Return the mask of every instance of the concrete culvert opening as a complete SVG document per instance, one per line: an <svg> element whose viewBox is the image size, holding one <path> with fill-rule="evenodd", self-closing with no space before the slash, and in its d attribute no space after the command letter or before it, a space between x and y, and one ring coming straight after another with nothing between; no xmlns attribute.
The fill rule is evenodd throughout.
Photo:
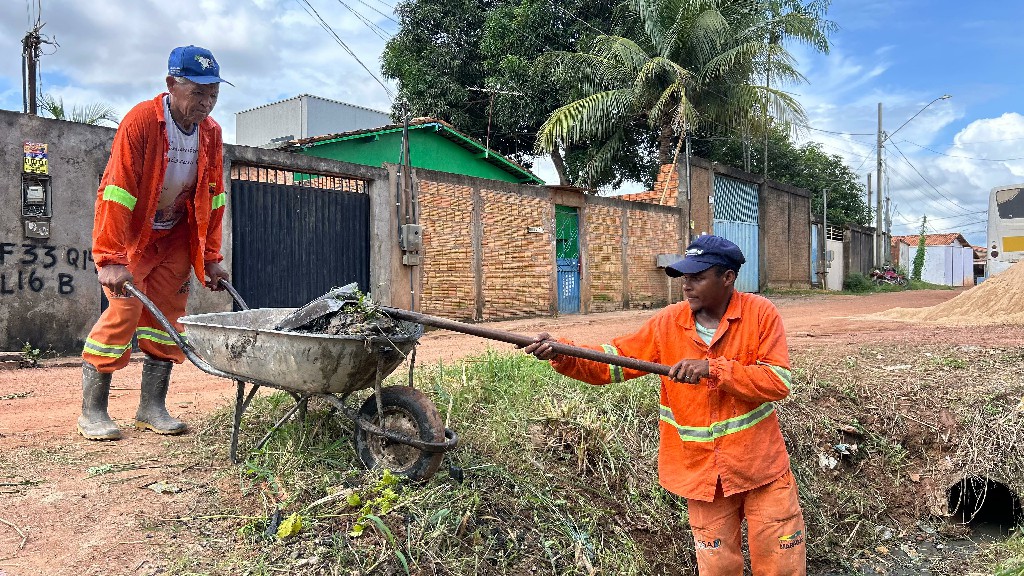
<svg viewBox="0 0 1024 576"><path fill-rule="evenodd" d="M995 538L1006 538L1024 519L1020 497L1004 484L988 478L976 476L968 476L953 485L947 490L948 506L953 522L969 526L973 532Z"/></svg>

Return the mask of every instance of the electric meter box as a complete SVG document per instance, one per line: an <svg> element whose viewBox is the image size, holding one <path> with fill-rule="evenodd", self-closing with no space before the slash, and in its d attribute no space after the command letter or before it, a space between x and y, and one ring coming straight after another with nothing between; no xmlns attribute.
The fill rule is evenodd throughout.
<svg viewBox="0 0 1024 576"><path fill-rule="evenodd" d="M22 173L22 216L34 218L51 217L51 181L49 176L29 173Z"/></svg>

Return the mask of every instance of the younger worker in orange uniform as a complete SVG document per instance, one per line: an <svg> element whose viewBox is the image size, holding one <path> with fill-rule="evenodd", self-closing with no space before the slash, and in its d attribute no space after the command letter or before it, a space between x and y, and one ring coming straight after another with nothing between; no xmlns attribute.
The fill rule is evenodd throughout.
<svg viewBox="0 0 1024 576"><path fill-rule="evenodd" d="M212 290L223 289L219 282L229 276L221 265L221 228L225 202L221 127L209 116L219 95L219 66L210 51L194 46L176 48L170 53L167 92L137 105L125 116L115 135L111 154L97 193L92 251L98 270L98 278L110 303L90 332L83 351L83 406L77 429L86 438L96 440L120 439L120 429L106 412L112 373L128 364L133 334L146 356L143 367L140 401L135 426L162 434L181 434L188 426L168 414L165 403L172 365L183 361L184 355L138 299L125 295L124 283L131 282L150 298L181 333L177 319L184 314L189 290L191 270Z"/></svg>
<svg viewBox="0 0 1024 576"><path fill-rule="evenodd" d="M745 260L738 246L719 236L700 236L691 243L684 258L666 269L669 276L681 277L686 301L668 306L645 323L636 333L616 338L609 344L591 349L671 365L670 377L661 377L659 481L664 488L687 499L691 526L695 540L699 573L703 576L742 576L744 563L741 552L741 521L746 518L752 569L755 576L796 576L806 574L805 528L789 460L772 402L788 396L791 384L788 353L782 321L773 303L759 296L734 290L737 273ZM525 351L550 362L558 372L592 384L605 384L642 376L642 372L553 353L547 333L542 333Z"/></svg>

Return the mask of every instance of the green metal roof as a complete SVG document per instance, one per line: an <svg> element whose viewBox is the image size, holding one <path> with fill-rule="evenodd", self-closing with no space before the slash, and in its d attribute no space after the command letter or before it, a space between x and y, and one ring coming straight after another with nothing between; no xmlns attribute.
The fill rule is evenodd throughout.
<svg viewBox="0 0 1024 576"><path fill-rule="evenodd" d="M492 150L487 149L483 144L456 130L446 123L434 119L410 124L409 128L411 137L418 130L425 134L429 130L471 153L476 160L481 160L511 176L508 181L531 184L543 184L545 182L528 170ZM379 140L383 136L391 136L402 133L403 125L391 125L384 127L308 138L294 142L304 150L325 145L355 141ZM453 165L447 164L445 168L432 168L454 173L476 176L471 170L458 170L457 162ZM414 166L430 168L432 167L417 164L417 150L410 143L410 155ZM395 159L381 156L381 160L375 164L379 165ZM356 163L366 163L364 157L362 162L358 159L347 159Z"/></svg>

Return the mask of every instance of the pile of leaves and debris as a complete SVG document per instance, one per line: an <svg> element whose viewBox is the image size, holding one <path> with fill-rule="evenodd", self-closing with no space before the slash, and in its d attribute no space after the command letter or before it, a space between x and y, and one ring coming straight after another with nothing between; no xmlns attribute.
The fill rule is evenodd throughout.
<svg viewBox="0 0 1024 576"><path fill-rule="evenodd" d="M405 337L415 334L415 324L396 320L387 315L380 305L371 296L351 287L333 289L322 298L332 298L336 301L324 310L332 310L295 329L294 332L354 337L370 337L383 335L390 337Z"/></svg>
<svg viewBox="0 0 1024 576"><path fill-rule="evenodd" d="M460 438L460 448L447 454L441 471L424 484L413 484L382 471L362 471L351 447L349 424L312 404L305 427L286 427L235 472L238 489L207 494L217 514L192 526L198 533L219 535L204 543L210 553L177 555L177 572L266 574L298 570L310 574L452 575L545 574L694 574L694 554L685 503L657 486L658 382L652 377L600 388L569 380L522 353L490 354L451 365L435 364L417 371L417 387L429 394ZM981 543L957 515L948 490L967 477L991 478L1024 495L1024 412L1019 404L1024 391L1019 372L1024 349L910 345L808 349L794 354L795 393L777 406L800 489L808 533L807 544L811 575L883 574L888 576L990 574L1021 576L1018 538L995 544ZM256 429L265 429L288 406L288 399L269 395L248 411ZM224 445L231 426L227 412L196 435L198 444Z"/></svg>

